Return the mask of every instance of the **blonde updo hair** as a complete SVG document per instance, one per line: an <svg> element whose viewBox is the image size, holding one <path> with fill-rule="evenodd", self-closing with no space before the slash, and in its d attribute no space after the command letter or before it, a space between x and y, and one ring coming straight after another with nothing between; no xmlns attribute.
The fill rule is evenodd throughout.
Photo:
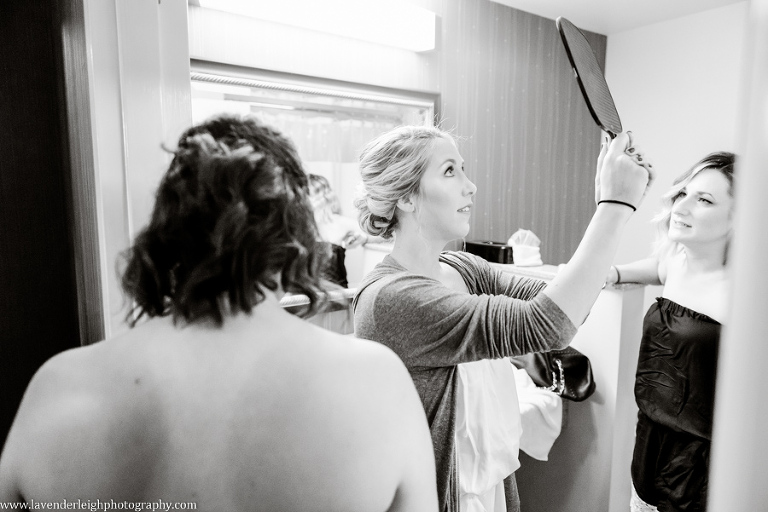
<svg viewBox="0 0 768 512"><path fill-rule="evenodd" d="M401 126L381 135L369 143L363 150L360 157L360 169L362 181L361 191L354 204L358 211L358 218L361 229L369 235L390 239L397 225L396 206L399 199L419 192L420 179L430 162L435 141L441 138L455 142L453 136L449 133L434 127L422 126Z"/></svg>

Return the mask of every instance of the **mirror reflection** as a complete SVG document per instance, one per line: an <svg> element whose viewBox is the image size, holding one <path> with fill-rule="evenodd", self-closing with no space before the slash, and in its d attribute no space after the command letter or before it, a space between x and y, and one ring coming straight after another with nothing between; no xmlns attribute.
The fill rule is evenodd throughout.
<svg viewBox="0 0 768 512"><path fill-rule="evenodd" d="M335 260L341 259L341 268L334 268L331 281L346 287L356 287L365 273L391 249L389 242L379 238L365 236L357 226L357 210L352 206L360 185L358 162L360 151L373 138L397 126L410 125L432 126L435 115L435 102L403 91L389 91L383 95L361 85L332 88L319 79L296 86L286 75L282 81L273 76L271 81L251 79L225 74L226 67L217 74L193 72L191 76L192 122L200 123L214 114L225 113L254 115L267 124L289 135L296 145L306 171L314 176L313 187L318 194L315 198L325 198L318 205L318 222L324 239L332 244ZM360 247L360 251L345 252ZM378 245L365 248L369 243Z"/></svg>

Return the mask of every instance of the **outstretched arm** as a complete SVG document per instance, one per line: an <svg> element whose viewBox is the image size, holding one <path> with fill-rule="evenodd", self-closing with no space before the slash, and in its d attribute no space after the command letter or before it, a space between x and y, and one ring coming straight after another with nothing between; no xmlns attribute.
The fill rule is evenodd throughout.
<svg viewBox="0 0 768 512"><path fill-rule="evenodd" d="M656 258L653 257L625 264L612 266L609 271L606 283L610 284L621 283L639 283L649 285L658 285L663 284L661 280L659 262Z"/></svg>
<svg viewBox="0 0 768 512"><path fill-rule="evenodd" d="M608 148L603 147L600 154L596 178L598 206L582 240L572 258L542 293L550 297L576 326L584 322L604 283L627 221L641 201L653 177L652 167L643 161L639 150L632 146L631 136L623 132L613 140Z"/></svg>

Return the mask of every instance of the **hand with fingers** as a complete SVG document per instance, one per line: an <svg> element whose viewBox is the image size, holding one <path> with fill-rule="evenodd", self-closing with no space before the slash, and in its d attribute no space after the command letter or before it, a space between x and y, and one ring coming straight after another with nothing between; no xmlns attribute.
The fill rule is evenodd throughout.
<svg viewBox="0 0 768 512"><path fill-rule="evenodd" d="M652 165L644 155L642 150L634 141L631 132L620 133L613 141L604 140L597 162L597 168L595 180L595 200L597 204L604 203L614 203L624 205L635 210L642 201L655 176L655 171Z"/></svg>

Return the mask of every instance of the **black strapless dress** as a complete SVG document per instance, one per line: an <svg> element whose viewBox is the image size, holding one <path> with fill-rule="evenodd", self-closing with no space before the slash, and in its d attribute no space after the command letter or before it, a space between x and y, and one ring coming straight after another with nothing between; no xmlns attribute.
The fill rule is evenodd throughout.
<svg viewBox="0 0 768 512"><path fill-rule="evenodd" d="M635 386L635 395L639 410L636 439L631 471L634 486L640 498L647 503L656 506L660 512L677 511L684 512L705 511L716 372L721 324L709 317L664 298L658 298L645 315Z"/></svg>

